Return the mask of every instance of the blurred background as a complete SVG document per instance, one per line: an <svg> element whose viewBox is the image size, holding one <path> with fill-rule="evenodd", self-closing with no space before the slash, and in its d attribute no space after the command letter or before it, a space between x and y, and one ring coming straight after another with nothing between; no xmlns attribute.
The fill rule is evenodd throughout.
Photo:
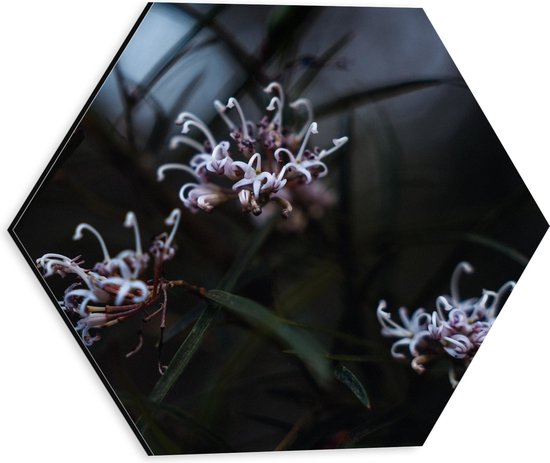
<svg viewBox="0 0 550 463"><path fill-rule="evenodd" d="M518 278L547 228L547 224L422 10L406 9L153 4L91 104L15 231L34 259L49 251L72 256L82 254L88 264L102 259L95 240L70 241L75 226L84 220L100 229L113 253L133 245L133 235L121 225L127 210L136 212L146 241L164 229L163 220L172 208L180 206L177 187L191 179L174 175L157 184L155 169L165 162L188 162L192 150L168 150L169 139L180 131L173 121L183 109L199 115L221 138L226 132L211 103L235 95L253 121L263 115L269 99L260 89L274 79L284 84L289 101L299 96L311 99L320 131L315 140L323 148L335 137L348 135L351 142L329 159L330 174L322 182L335 198L333 205L296 232L276 226L233 290L302 325L363 382L373 406L368 410L339 382L324 390L314 382L302 363L276 343L232 317L221 315L165 402L172 409L154 414L158 426L145 438L155 453L242 451L407 445L421 445L452 392L444 366L433 365L423 377L389 357L390 340L382 338L375 313L378 300L387 299L389 307L432 307L436 297L448 291L450 276L458 261L469 260L477 272L461 280L463 296L474 296ZM177 239L178 255L167 267L167 275L214 289L246 244L262 227L230 202L210 214L185 212ZM156 366L158 322L147 325L144 349L129 360L123 356L137 344L138 318L102 331L102 340L91 348L92 356L135 418L143 413L134 398L147 396L159 377ZM168 361L189 331L202 308L195 298L175 291L169 295L167 339L162 357ZM58 278L47 282L60 297L69 282Z"/></svg>

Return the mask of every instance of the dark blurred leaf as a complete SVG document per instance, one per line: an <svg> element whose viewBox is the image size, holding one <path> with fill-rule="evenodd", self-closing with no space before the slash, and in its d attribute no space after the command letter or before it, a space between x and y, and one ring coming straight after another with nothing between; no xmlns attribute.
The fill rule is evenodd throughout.
<svg viewBox="0 0 550 463"><path fill-rule="evenodd" d="M390 357L384 357L372 355L362 355L340 354L328 354L327 358L331 360L343 362L366 363L375 363L391 361L394 360Z"/></svg>
<svg viewBox="0 0 550 463"><path fill-rule="evenodd" d="M364 439L375 433L391 426L395 423L401 419L399 418L393 418L383 421L378 420L375 422L370 421L367 423L352 430L347 441L343 442L340 447L344 448L348 448L353 447L357 445L364 446L362 442Z"/></svg>
<svg viewBox="0 0 550 463"><path fill-rule="evenodd" d="M174 406L157 402L144 398L139 398L139 403L140 407L148 409L149 413L154 412L158 412L163 413L172 417L177 421L185 425L186 430L196 435L213 447L212 450L223 452L229 452L233 451L230 445L196 420L193 416L181 409ZM122 397L125 402L136 402L135 397L126 396L122 393Z"/></svg>
<svg viewBox="0 0 550 463"><path fill-rule="evenodd" d="M206 69L202 68L200 72L197 73L195 77L192 78L180 93L175 99L170 111L171 114L181 111L187 104L190 98L195 94L199 92L200 85L202 84L206 74Z"/></svg>
<svg viewBox="0 0 550 463"><path fill-rule="evenodd" d="M289 423L285 421L271 417L272 416L260 415L255 413L245 412L239 412L237 414L266 425L287 431L292 427L292 423Z"/></svg>
<svg viewBox="0 0 550 463"><path fill-rule="evenodd" d="M172 358L163 376L161 376L151 392L150 399L154 401L162 401L184 370L201 343L209 327L219 313L219 306L208 304L193 327L191 331ZM220 282L220 287L227 290L231 290L247 267L269 234L278 217L275 217L250 240L246 244L237 257L231 267ZM174 336L178 332L173 332Z"/></svg>
<svg viewBox="0 0 550 463"><path fill-rule="evenodd" d="M458 234L458 237L468 241L482 245L501 253L525 267L529 260L525 255L508 245L493 239L489 237L474 233L464 233L462 234Z"/></svg>
<svg viewBox="0 0 550 463"><path fill-rule="evenodd" d="M302 389L298 386L276 386L271 385L262 389L262 391L269 395L276 397L285 401L293 403L302 406L305 404L311 404L315 399L312 395L311 391Z"/></svg>
<svg viewBox="0 0 550 463"><path fill-rule="evenodd" d="M387 85L367 90L352 93L338 98L316 107L315 114L317 117L333 115L348 110L352 107L360 106L373 101L388 99L412 92L445 84L454 84L465 85L462 80L440 78L442 79L431 79L417 80Z"/></svg>
<svg viewBox="0 0 550 463"><path fill-rule="evenodd" d="M371 404L366 391L360 380L356 377L354 373L343 365L338 364L334 371L334 377L348 388L357 398L363 405L369 409L371 409Z"/></svg>
<svg viewBox="0 0 550 463"><path fill-rule="evenodd" d="M218 288L227 291L231 291L267 238L271 232L275 224L279 221L280 217L275 214L264 226L263 228L256 232L252 238L245 242L245 244L237 256L234 260L232 265L224 275L220 281Z"/></svg>
<svg viewBox="0 0 550 463"><path fill-rule="evenodd" d="M331 376L329 363L321 347L313 337L306 333L301 333L287 325L284 321L259 304L249 299L219 290L206 291L205 297L243 319L253 326L265 331L295 351L321 385L326 385L329 381Z"/></svg>
<svg viewBox="0 0 550 463"><path fill-rule="evenodd" d="M215 5L205 15L201 17L189 32L172 47L164 56L160 58L156 66L152 68L149 72L143 79L140 88L140 96L143 97L148 94L151 89L155 84L167 71L193 48L190 45L192 40L208 25L212 22L214 18L224 10L229 5L223 5Z"/></svg>
<svg viewBox="0 0 550 463"><path fill-rule="evenodd" d="M343 36L339 39L320 56L316 61L315 66L309 67L302 75L296 84L294 85L290 94L294 96L301 95L310 84L315 80L321 69L342 49L347 45L352 37L352 34L348 33Z"/></svg>
<svg viewBox="0 0 550 463"><path fill-rule="evenodd" d="M390 357L385 357L370 355L339 354L324 354L326 359L341 362L367 363L377 363L390 361L394 360ZM290 350L283 350L284 354L297 355L296 351Z"/></svg>
<svg viewBox="0 0 550 463"><path fill-rule="evenodd" d="M181 452L181 448L162 430L157 421L152 415L151 411L146 404L146 400L134 392L126 392L118 391L117 394L120 400L126 404L132 404L137 412L140 414L140 418L136 425L142 428L142 436L152 453L152 446L157 454L160 448L164 452L172 454Z"/></svg>
<svg viewBox="0 0 550 463"><path fill-rule="evenodd" d="M276 451L280 451L290 449L297 439L300 434L305 428L309 427L312 421L313 421L314 411L308 411L295 423L287 434L279 443L275 448Z"/></svg>
<svg viewBox="0 0 550 463"><path fill-rule="evenodd" d="M178 4L177 7L196 19L201 22L207 21L210 30L215 33L220 44L224 46L230 53L238 64L240 64L250 75L255 75L261 72L261 63L253 56L248 54L235 39L233 34L226 31L218 22L214 21L213 17L208 19L207 16L196 10L193 6L184 4Z"/></svg>
<svg viewBox="0 0 550 463"><path fill-rule="evenodd" d="M285 323L298 328L320 333L325 334L335 339L339 339L344 341L349 344L359 345L367 347L372 347L376 345L375 342L370 340L361 338L329 328L322 326L315 325L292 321L293 320L285 320Z"/></svg>
<svg viewBox="0 0 550 463"><path fill-rule="evenodd" d="M130 86L126 78L119 67L115 67L114 74L122 102L122 115L125 125L125 136L132 151L136 152L136 142L134 130L134 125L132 111L134 104L134 102L129 90Z"/></svg>
<svg viewBox="0 0 550 463"><path fill-rule="evenodd" d="M201 314L191 331L172 358L164 374L155 385L150 395L150 399L155 402L162 401L184 370L199 346L210 325L218 313L218 308L209 304Z"/></svg>
<svg viewBox="0 0 550 463"><path fill-rule="evenodd" d="M166 142L166 138L172 129L174 124L172 120L162 112L159 107L156 111L153 127L146 143L145 149L150 152L158 152ZM169 114L172 114L173 111L185 106L192 95L197 92L203 79L206 71L203 69L187 83L173 104Z"/></svg>
<svg viewBox="0 0 550 463"><path fill-rule="evenodd" d="M316 265L312 265L313 269L305 274L297 283L286 290L282 294L277 295L276 306L277 312L287 317L296 313L314 298L319 296L320 292L340 283L341 277L341 271L337 264L328 260L327 262L321 262Z"/></svg>
<svg viewBox="0 0 550 463"><path fill-rule="evenodd" d="M174 337L180 334L188 328L191 324L197 320L206 307L206 303L202 302L195 307L178 320L176 323L166 330L163 339L165 343Z"/></svg>
<svg viewBox="0 0 550 463"><path fill-rule="evenodd" d="M524 267L527 265L529 259L519 251L505 243L499 241L488 236L472 232L450 232L443 230L424 230L420 233L414 233L407 235L402 235L397 237L400 246L418 245L440 243L451 243L463 241L477 244L494 250L506 256Z"/></svg>
<svg viewBox="0 0 550 463"><path fill-rule="evenodd" d="M312 15L319 12L320 8L308 6L289 6L285 5L276 7L271 14L269 20L267 28L267 35L262 45L261 58L264 62L268 60L277 52L284 54L291 48L295 47L299 41L298 38L306 32L307 28L312 22Z"/></svg>

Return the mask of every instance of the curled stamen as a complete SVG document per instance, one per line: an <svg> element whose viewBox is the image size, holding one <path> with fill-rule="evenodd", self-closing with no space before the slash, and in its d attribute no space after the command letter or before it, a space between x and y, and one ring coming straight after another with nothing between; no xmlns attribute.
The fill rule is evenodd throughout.
<svg viewBox="0 0 550 463"><path fill-rule="evenodd" d="M128 228L133 227L134 231L136 247L136 253L138 256L142 256L142 249L138 223L135 214L131 211L129 211L126 216L124 226Z"/></svg>
<svg viewBox="0 0 550 463"><path fill-rule="evenodd" d="M143 335L141 331L141 329L138 333L138 342L135 348L130 351L127 353L125 355L126 358L129 358L135 354L140 351L143 345Z"/></svg>
<svg viewBox="0 0 550 463"><path fill-rule="evenodd" d="M283 167L277 176L277 180L280 181L282 181L283 180L287 170L288 170L289 167L293 167L288 164L287 164L283 166Z"/></svg>
<svg viewBox="0 0 550 463"><path fill-rule="evenodd" d="M316 176L321 177L325 177L328 173L328 168L325 163L317 160L312 160L308 161L304 161L302 164L303 168L302 170L306 170L307 173L309 169L314 170ZM311 183L311 174L306 175L307 183Z"/></svg>
<svg viewBox="0 0 550 463"><path fill-rule="evenodd" d="M261 170L261 154L259 153L255 153L249 160L248 165L252 167L255 161L256 162L256 166L255 169L256 173L259 173Z"/></svg>
<svg viewBox="0 0 550 463"><path fill-rule="evenodd" d="M263 89L265 93L273 93L273 90L276 90L278 95L281 106L284 106L284 92L281 84L277 82L271 82L268 86Z"/></svg>
<svg viewBox="0 0 550 463"><path fill-rule="evenodd" d="M138 303L143 302L147 299L149 292L147 285L143 281L137 280L129 280L125 278L115 276L105 279L102 283L102 287L106 289L111 285L119 287L116 290L116 297L114 303L115 307L122 305L126 298L130 296L133 303ZM140 295L135 294L134 290L139 290Z"/></svg>
<svg viewBox="0 0 550 463"><path fill-rule="evenodd" d="M450 284L451 298L455 301L459 301L460 299L458 285L460 277L463 272L469 274L473 273L474 269L468 262L460 262L455 268L451 277L451 286Z"/></svg>
<svg viewBox="0 0 550 463"><path fill-rule="evenodd" d="M348 137L340 137L342 138L334 139L332 140L334 145L333 147L327 150L322 150L319 154L317 159L321 159L331 154L338 149L348 142Z"/></svg>
<svg viewBox="0 0 550 463"><path fill-rule="evenodd" d="M282 117L283 105L281 101L278 97L273 97L270 101L269 105L265 108L268 109L266 110L273 111L277 109L277 111L272 119L272 123L280 127L282 126Z"/></svg>
<svg viewBox="0 0 550 463"><path fill-rule="evenodd" d="M170 140L169 149L173 150L181 144L185 144L198 151L198 152L202 152L204 150L204 146L202 144L191 138L183 135L175 135Z"/></svg>
<svg viewBox="0 0 550 463"><path fill-rule="evenodd" d="M180 188L179 195L180 200L187 206L185 207L189 207L190 204L189 195L193 189L194 189L200 186L199 185L195 183L186 183ZM186 192L189 191L188 195Z"/></svg>
<svg viewBox="0 0 550 463"><path fill-rule="evenodd" d="M300 131L296 136L297 139L300 140L304 137L308 128L313 121L313 109L310 100L305 98L300 98L290 103L289 106L294 109L296 109L301 106L306 108L307 118L306 122L303 127Z"/></svg>
<svg viewBox="0 0 550 463"><path fill-rule="evenodd" d="M293 208L291 204L287 199L277 196L272 196L271 200L278 203L281 207L281 214L284 219L288 218L292 212Z"/></svg>
<svg viewBox="0 0 550 463"><path fill-rule="evenodd" d="M196 180L201 181L200 176L193 169L188 166L183 164L173 163L168 163L160 166L157 170L157 181L163 181L165 178L164 172L167 170L181 170L188 173L192 175Z"/></svg>
<svg viewBox="0 0 550 463"><path fill-rule="evenodd" d="M444 296L439 296L436 300L436 309L440 318L445 319L444 311L448 312L452 310L454 306L450 304Z"/></svg>
<svg viewBox="0 0 550 463"><path fill-rule="evenodd" d="M429 362L433 357L433 355L429 355L423 354L425 355L420 355L413 358L411 363L411 367L418 373L420 374L424 373L426 369L425 364Z"/></svg>
<svg viewBox="0 0 550 463"><path fill-rule="evenodd" d="M215 100L214 103L215 108L220 116L226 124L231 131L235 130L238 128L237 127L225 113L226 109L227 109L225 105L218 100Z"/></svg>
<svg viewBox="0 0 550 463"><path fill-rule="evenodd" d="M60 254L52 253L47 253L36 260L37 267L44 269L44 277L48 277L57 272L62 275L64 273L76 273L75 270L80 268L77 261L79 257L72 259Z"/></svg>
<svg viewBox="0 0 550 463"><path fill-rule="evenodd" d="M455 389L458 384L457 375L456 377L456 372L455 368L453 364L452 363L449 367L448 374L448 378L452 388Z"/></svg>
<svg viewBox="0 0 550 463"><path fill-rule="evenodd" d="M181 217L181 211L177 208L170 213L169 217L165 219L165 224L169 226L173 226L170 234L166 242L166 248L169 248L175 236L175 234L179 226L180 221Z"/></svg>
<svg viewBox="0 0 550 463"><path fill-rule="evenodd" d="M66 256L56 253L47 253L40 257L41 258L36 259L36 264L39 266L44 266L48 261L53 260L60 260L64 262L70 263L74 263L74 259L72 259Z"/></svg>
<svg viewBox="0 0 550 463"><path fill-rule="evenodd" d="M379 322L383 326L382 334L386 336L401 337L412 337L413 333L401 326L391 319L391 314L385 311L387 306L385 301L381 300L377 308L376 314Z"/></svg>
<svg viewBox="0 0 550 463"><path fill-rule="evenodd" d="M190 126L194 126L198 128L204 135L208 141L211 147L214 147L217 143L211 132L204 122L199 118L193 114L188 112L182 112L178 117L175 124L183 124L182 131L185 134L189 132Z"/></svg>
<svg viewBox="0 0 550 463"><path fill-rule="evenodd" d="M453 357L462 359L466 356L468 352L473 346L469 338L464 335L460 334L456 334L451 337L447 336L442 339L453 347L444 347L444 349L447 353Z"/></svg>
<svg viewBox="0 0 550 463"><path fill-rule="evenodd" d="M516 283L513 281L509 281L502 286L498 291L496 295L495 299L488 310L490 312L489 315L491 318L495 318L498 310L502 307L502 300L505 294L511 292L514 288Z"/></svg>
<svg viewBox="0 0 550 463"><path fill-rule="evenodd" d="M215 147L212 152L208 160L205 164L206 170L213 173L217 173L219 175L225 175L231 178L232 174L232 166L233 160L230 156L228 151L230 146L229 142L223 141Z"/></svg>
<svg viewBox="0 0 550 463"><path fill-rule="evenodd" d="M137 277L138 276L133 274L139 271L139 267L135 269L135 272L131 271L129 266L124 260L129 254L125 252L121 252L117 257L111 260L110 267L112 269L118 269L119 273L124 279L128 279Z"/></svg>
<svg viewBox="0 0 550 463"><path fill-rule="evenodd" d="M74 311L74 307L71 302L71 298L83 298L79 305L78 312L81 316L85 316L87 313L87 306L89 302L98 302L98 298L94 293L92 289L74 289L67 292L64 296L63 305L64 303L65 310L69 309Z"/></svg>
<svg viewBox="0 0 550 463"><path fill-rule="evenodd" d="M296 162L301 162L302 158L304 152L310 136L313 132L313 134L317 134L318 132L317 128L317 124L316 122L312 122L309 126L302 142L302 144L298 153L296 157Z"/></svg>
<svg viewBox="0 0 550 463"><path fill-rule="evenodd" d="M230 99L229 97L226 107L230 109L234 107L235 107L241 120L243 138L245 139L249 139L250 137L249 135L247 123L244 114L240 105L237 100L233 97L231 97Z"/></svg>
<svg viewBox="0 0 550 463"><path fill-rule="evenodd" d="M282 127L283 123L283 118L282 120L284 106L285 102L284 92L282 86L277 82L271 82L268 86L264 88L264 92L269 93L277 93L277 95L272 98L269 104L266 109L270 111L275 110L275 104L277 107L277 111L272 119L272 123L277 125L278 127Z"/></svg>
<svg viewBox="0 0 550 463"><path fill-rule="evenodd" d="M220 161L228 157L229 155L228 151L230 146L229 142L225 141L223 141L214 147L214 148L211 155L212 159L219 161Z"/></svg>
<svg viewBox="0 0 550 463"><path fill-rule="evenodd" d="M73 236L73 240L80 240L83 236L82 231L87 230L91 232L98 240L100 244L104 257L104 262L110 261L110 256L108 252L107 247L104 240L99 232L92 226L86 223L81 223L76 227L75 232Z"/></svg>
<svg viewBox="0 0 550 463"><path fill-rule="evenodd" d="M292 163L296 163L296 159L291 151L285 148L281 147L281 148L276 149L274 153L274 157L277 162L282 162L280 158L280 153L284 153L289 157L289 161Z"/></svg>
<svg viewBox="0 0 550 463"><path fill-rule="evenodd" d="M399 348L406 347L407 352L409 350L410 342L411 342L409 338L402 338L392 344L391 349L390 347L390 352L393 358L400 359L405 359L406 355L398 350L401 349Z"/></svg>

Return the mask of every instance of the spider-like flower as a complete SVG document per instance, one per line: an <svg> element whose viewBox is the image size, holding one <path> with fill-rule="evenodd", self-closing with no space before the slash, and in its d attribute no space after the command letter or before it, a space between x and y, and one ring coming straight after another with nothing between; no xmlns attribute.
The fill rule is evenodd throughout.
<svg viewBox="0 0 550 463"><path fill-rule="evenodd" d="M428 362L436 358L450 357L453 361L449 370L449 380L454 388L458 383L454 367L457 361L467 367L492 326L505 297L515 287L515 282L509 281L496 291L483 290L480 297L462 300L458 289L460 276L464 273L473 273L473 268L468 262L461 262L456 267L451 277L450 294L441 296L436 299L434 311L427 311L420 307L410 315L407 309L402 307L398 310L400 323L396 322L386 310L386 302L381 300L377 309L377 318L382 327L382 336L397 338L391 348L392 357L399 359L412 358L411 367L418 373L423 373Z"/></svg>
<svg viewBox="0 0 550 463"><path fill-rule="evenodd" d="M75 328L79 332L84 343L89 346L99 339L98 329L113 325L144 309L156 301L159 294L159 280L163 264L174 256L175 250L173 242L181 214L179 209L175 209L166 220L166 224L173 226L170 234L163 233L156 238L148 252L143 251L138 224L134 212L128 212L123 226L134 229L135 249L124 250L112 257L103 238L97 229L87 223L81 223L76 228L72 239L79 240L84 237L84 232L90 233L98 240L104 258L89 268L84 267L84 262L80 257L70 258L60 254L48 253L36 260L37 266L43 270L43 276L48 277L56 274L62 277L73 274L77 280L66 288L63 298L59 303L65 312L80 317ZM154 277L150 282L143 277L153 256Z"/></svg>
<svg viewBox="0 0 550 463"><path fill-rule="evenodd" d="M265 116L256 124L246 118L238 100L232 97L224 104L218 100L214 101L214 107L230 132L224 141L218 141L204 122L191 112L181 112L175 123L182 126L182 134L174 136L170 143L171 149L183 144L196 151L187 164L173 163L161 165L157 172L158 181L163 181L166 170L181 170L193 177L194 181L186 183L180 189L179 196L185 206L195 212L200 209L209 212L218 205L234 199L239 201L243 211L259 215L266 204L272 202L280 204L283 217L288 217L292 210L289 192L302 185L308 185L329 172L324 159L349 141L347 137L334 139L332 148L322 149L318 147L308 148L313 134L318 134L318 125L313 120L313 111L310 101L302 97L287 105L294 110L305 109L307 120L299 130L293 130L283 124L283 112L285 108L285 97L282 85L273 81L263 90L267 93L273 95L266 109L274 114L270 118ZM193 130L198 131L203 139L202 143L186 135ZM221 182L215 183L216 177Z"/></svg>

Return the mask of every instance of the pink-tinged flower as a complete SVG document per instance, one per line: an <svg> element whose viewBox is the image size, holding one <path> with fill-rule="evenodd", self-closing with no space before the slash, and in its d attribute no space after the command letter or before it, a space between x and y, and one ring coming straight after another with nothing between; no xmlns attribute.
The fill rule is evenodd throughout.
<svg viewBox="0 0 550 463"><path fill-rule="evenodd" d="M102 254L102 260L89 268L84 267L84 261L79 257L73 259L57 253L48 253L36 260L37 266L43 270L43 276L48 277L57 274L63 278L73 274L76 280L67 287L60 303L63 310L80 318L75 327L80 333L85 344L90 345L99 339L98 329L112 325L141 311L155 301L159 293L159 277L164 262L172 258L175 252L173 242L181 214L176 208L166 220L166 224L172 226L171 234L163 233L157 237L147 253L143 249L138 225L134 212L128 212L124 223L125 227L133 229L136 249L125 249L112 258L105 241L97 229L87 223L81 223L76 227L73 240L82 240L88 232L98 241ZM151 284L144 275L148 268L152 256L154 277ZM94 330L93 336L89 330Z"/></svg>
<svg viewBox="0 0 550 463"><path fill-rule="evenodd" d="M464 273L473 273L473 268L468 262L461 262L456 267L452 275L449 295L439 296L436 300L434 308L430 313L423 309L416 309L409 318L406 308L399 309L400 323L393 320L390 313L386 311L386 301L380 301L377 311L378 320L382 327L382 336L397 338L391 348L391 353L394 358L411 358L411 367L418 373L424 372L429 361L435 358L447 357L460 362L467 367L486 336L495 319L505 296L513 289L515 282L506 282L497 292L484 290L479 298L461 299L459 289L460 276ZM449 379L454 388L458 382L456 381L455 363L451 363L449 371Z"/></svg>
<svg viewBox="0 0 550 463"><path fill-rule="evenodd" d="M215 207L222 203L223 203L236 196L215 184L205 183L207 184L187 183L181 187L179 195L181 200L185 206L194 212L201 210L209 212Z"/></svg>
<svg viewBox="0 0 550 463"><path fill-rule="evenodd" d="M236 98L230 97L225 105L217 99L213 103L219 116L228 128L228 136L219 143L206 124L191 112L181 112L175 123L182 126L182 135L173 136L169 147L174 148L182 144L191 148L196 152L187 164L174 163L161 165L157 172L158 181L163 180L167 170L180 170L194 177L195 182L184 184L180 191L180 198L186 207L194 211L203 210L209 212L217 206L230 200L238 199L243 211L259 215L265 206L272 203L280 205L282 215L288 217L292 210L292 191L301 186L310 184L328 173L328 168L323 160L346 143L349 138L343 137L333 140L333 146L327 149L316 147L309 148L311 136L318 133L318 125L313 120L313 111L310 102L302 97L287 105L301 114L305 108L307 115L307 122L296 131L284 124L285 95L282 86L276 82L272 82L263 90L272 96L266 108L273 117L264 116L257 124L247 119L241 106ZM192 139L188 135L192 130L203 138L202 142ZM230 188L222 187L229 182ZM218 184L217 179L225 183Z"/></svg>

